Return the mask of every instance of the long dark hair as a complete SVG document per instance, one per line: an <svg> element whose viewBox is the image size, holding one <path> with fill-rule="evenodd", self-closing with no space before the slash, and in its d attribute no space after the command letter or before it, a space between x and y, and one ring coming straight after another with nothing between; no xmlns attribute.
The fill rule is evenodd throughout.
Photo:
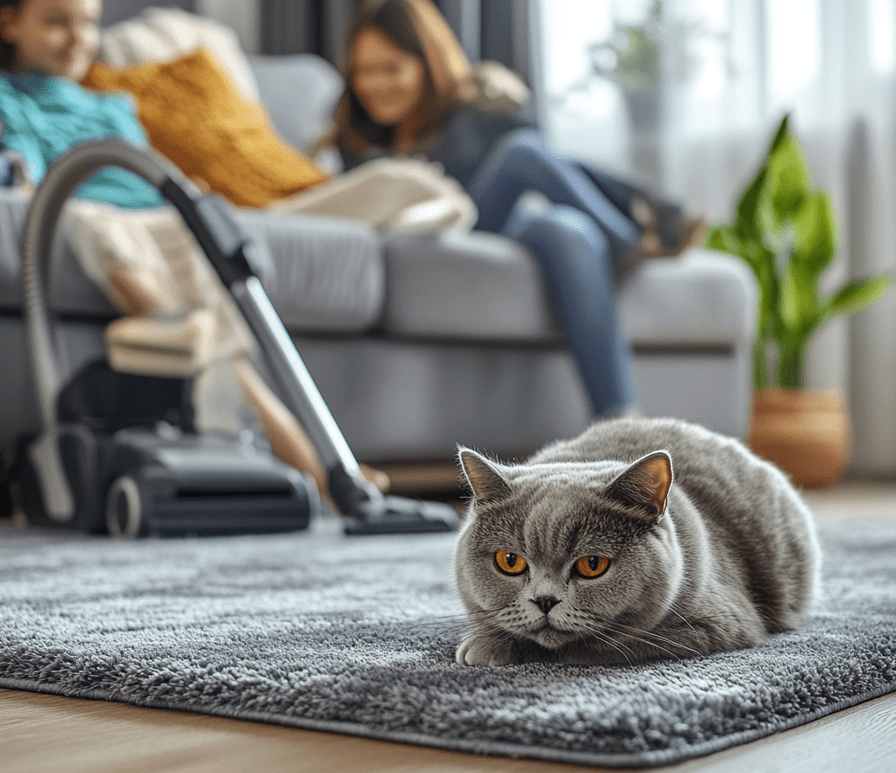
<svg viewBox="0 0 896 773"><path fill-rule="evenodd" d="M363 107L353 88L351 66L352 52L358 37L364 30L373 30L383 35L396 47L418 58L422 62L424 73L424 88L413 130L416 139L421 139L438 129L453 104L461 98L472 77L472 69L458 41L444 18L430 0L365 0L358 8L349 29L345 51L345 89L335 111L335 127L333 138L339 146L359 153L372 146L391 147L395 141L396 127L379 125Z"/></svg>
<svg viewBox="0 0 896 773"><path fill-rule="evenodd" d="M0 70L8 71L14 68L16 57L16 47L0 35ZM0 14L5 9L10 8L17 13L25 0L0 0Z"/></svg>

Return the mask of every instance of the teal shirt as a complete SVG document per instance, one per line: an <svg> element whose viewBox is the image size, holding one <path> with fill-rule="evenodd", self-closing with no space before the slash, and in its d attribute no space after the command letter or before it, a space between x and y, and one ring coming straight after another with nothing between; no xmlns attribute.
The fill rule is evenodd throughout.
<svg viewBox="0 0 896 773"><path fill-rule="evenodd" d="M147 144L147 136L129 100L124 96L90 91L67 79L30 73L1 73L0 78L0 120L4 125L0 139L3 146L17 151L25 158L35 182L40 182L53 158L80 142L103 137L119 137L140 144ZM155 188L133 173L116 167L103 168L84 183L75 193L76 197L108 203L127 208L158 207L165 202Z"/></svg>

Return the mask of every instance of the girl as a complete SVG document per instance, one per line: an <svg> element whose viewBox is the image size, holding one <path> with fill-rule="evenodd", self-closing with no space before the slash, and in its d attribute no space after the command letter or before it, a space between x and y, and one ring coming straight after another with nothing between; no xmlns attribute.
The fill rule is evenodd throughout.
<svg viewBox="0 0 896 773"><path fill-rule="evenodd" d="M101 0L3 0L0 4L0 119L5 125L0 139L5 147L20 152L34 181L39 181L53 158L78 142L104 136L121 137L141 144L146 142L146 135L136 116L132 103L124 96L100 94L83 89L78 84L93 62L99 45L99 21L102 9ZM157 207L164 203L154 188L124 169L103 169L80 187L76 196L131 208Z"/></svg>
<svg viewBox="0 0 896 773"><path fill-rule="evenodd" d="M596 417L634 411L634 398L628 352L616 320L614 279L649 254L676 254L694 238L697 224L684 218L679 207L662 202L620 180L562 158L550 150L542 136L520 112L506 110L506 103L488 99L451 29L430 0L368 0L359 7L348 36L346 88L336 110L333 140L348 170L374 158L394 154L419 155L438 163L469 192L479 211L478 228L511 236L523 242L540 262L560 322L581 373ZM539 191L556 206L536 215L519 204L521 195L529 190ZM644 233L647 225L655 226L656 233Z"/></svg>

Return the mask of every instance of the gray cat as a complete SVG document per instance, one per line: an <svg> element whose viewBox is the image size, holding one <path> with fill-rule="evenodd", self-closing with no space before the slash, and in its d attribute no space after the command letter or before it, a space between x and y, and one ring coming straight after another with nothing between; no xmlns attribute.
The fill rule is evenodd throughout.
<svg viewBox="0 0 896 773"><path fill-rule="evenodd" d="M468 630L455 655L459 664L492 666L536 661L587 664L626 664L659 657L680 657L759 645L768 634L797 627L812 600L817 582L819 552L810 513L781 471L753 455L739 442L690 424L674 420L622 419L595 424L578 438L550 445L523 464L501 465L463 447L459 458L473 494L467 520L456 544L455 565L457 588L467 610Z"/></svg>

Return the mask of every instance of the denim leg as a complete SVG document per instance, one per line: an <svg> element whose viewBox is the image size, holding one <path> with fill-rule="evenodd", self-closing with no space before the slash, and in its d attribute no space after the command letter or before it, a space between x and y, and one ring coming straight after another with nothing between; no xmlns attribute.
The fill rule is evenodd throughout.
<svg viewBox="0 0 896 773"><path fill-rule="evenodd" d="M616 413L635 405L635 395L630 369L630 351L623 338L617 316L612 264L607 239L591 218L573 207L556 206L544 214L528 213L521 207L515 208L502 233L523 243L540 263L555 311L579 370L596 416Z"/></svg>
<svg viewBox="0 0 896 773"><path fill-rule="evenodd" d="M661 198L647 190L586 163L576 162L578 166L608 198L628 217L633 220L632 202L636 198L640 198L649 205L657 219L655 227L666 247L674 247L680 239L684 213L681 205Z"/></svg>
<svg viewBox="0 0 896 773"><path fill-rule="evenodd" d="M533 129L523 128L508 133L486 157L468 189L479 210L478 229L499 233L507 221L519 197L528 190L538 191L555 204L567 205L587 213L606 235L614 262L620 263L640 237L639 228L610 201L581 168L551 150L540 133Z"/></svg>
<svg viewBox="0 0 896 773"><path fill-rule="evenodd" d="M578 167L602 192L612 203L630 219L632 219L632 202L637 196L649 201L651 195L645 190L637 187L632 183L615 176L586 162L576 161Z"/></svg>

